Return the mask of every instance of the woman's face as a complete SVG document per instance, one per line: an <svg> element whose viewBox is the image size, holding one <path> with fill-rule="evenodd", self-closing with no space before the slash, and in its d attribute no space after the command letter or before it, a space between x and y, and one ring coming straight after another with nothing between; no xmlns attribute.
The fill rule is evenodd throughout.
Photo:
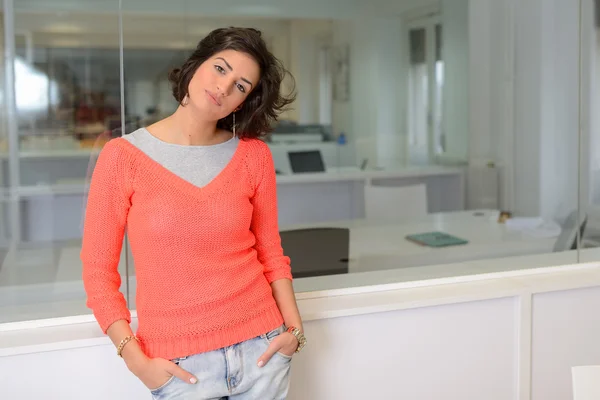
<svg viewBox="0 0 600 400"><path fill-rule="evenodd" d="M248 54L232 50L226 50L215 54L205 61L196 71L190 82L188 89L189 94L188 105L199 111L204 116L211 119L218 120L227 116L238 108L257 85L260 77L260 68L256 61Z"/></svg>

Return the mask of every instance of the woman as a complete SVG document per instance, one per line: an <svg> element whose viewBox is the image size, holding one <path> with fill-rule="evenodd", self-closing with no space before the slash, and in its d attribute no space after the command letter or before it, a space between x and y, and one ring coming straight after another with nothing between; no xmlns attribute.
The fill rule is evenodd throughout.
<svg viewBox="0 0 600 400"><path fill-rule="evenodd" d="M284 399L287 395L291 356L305 344L302 323L294 296L289 258L283 255L278 232L275 171L269 148L258 137L268 131L278 115L294 98L281 96L280 87L286 72L279 61L268 51L259 31L245 28L216 29L202 40L187 61L168 75L179 107L172 115L147 127L108 142L101 152L92 177L87 205L82 249L83 277L90 307L104 332L108 334L128 367L151 391L155 399ZM126 226L136 269L138 329L135 336L130 327L131 318L124 297L119 291L121 281L117 269Z"/></svg>

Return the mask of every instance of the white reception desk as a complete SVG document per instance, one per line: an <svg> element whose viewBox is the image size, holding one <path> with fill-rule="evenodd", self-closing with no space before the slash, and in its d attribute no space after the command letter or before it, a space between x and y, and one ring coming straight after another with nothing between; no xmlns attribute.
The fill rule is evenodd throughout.
<svg viewBox="0 0 600 400"><path fill-rule="evenodd" d="M445 265L445 269L462 269L460 273L440 279L411 276L406 272L422 268L410 268L362 274L360 285L355 287L299 293L297 297L309 344L293 361L289 400L359 400L372 398L430 400L562 400L570 398L570 369L573 365L600 364L600 321L597 311L600 306L600 264L574 265L576 255L568 252L549 256L533 256L465 263L459 266ZM108 338L104 336L90 315L53 320L0 325L0 385L6 399L101 400L142 400L150 398L148 391L125 367ZM379 272L396 274L387 284L380 275L377 285L369 277ZM563 264L554 268L543 267Z"/></svg>

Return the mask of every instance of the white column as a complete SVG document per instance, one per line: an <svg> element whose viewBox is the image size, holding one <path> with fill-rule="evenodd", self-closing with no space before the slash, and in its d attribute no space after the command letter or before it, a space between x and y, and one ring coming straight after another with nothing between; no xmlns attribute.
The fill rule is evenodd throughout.
<svg viewBox="0 0 600 400"><path fill-rule="evenodd" d="M291 22L290 31L291 71L296 80L297 96L295 107L296 111L297 122L301 124L311 124L318 123L319 119L319 103L318 88L319 80L318 57L317 39L312 33L310 22L298 21L295 20Z"/></svg>
<svg viewBox="0 0 600 400"><path fill-rule="evenodd" d="M406 75L402 55L403 30L399 18L381 18L365 18L346 24L336 24L337 35L334 32L334 44L341 45L346 43L350 44L350 100L346 103L334 99L334 128L337 133L344 131L356 147L356 158L358 162L366 158L371 166L390 167L404 164L406 157L405 102L405 85Z"/></svg>
<svg viewBox="0 0 600 400"><path fill-rule="evenodd" d="M580 105L579 94L579 0L544 0L542 10L542 73L541 92L542 106L540 139L541 143L540 196L540 215L550 218L556 217L560 218L577 209L578 185L578 169L579 155L578 151L579 109Z"/></svg>
<svg viewBox="0 0 600 400"><path fill-rule="evenodd" d="M286 69L293 73L292 69L291 56L292 50L290 47L290 40L291 30L288 23L287 29L283 29L279 32L270 38L271 49L275 56L282 62ZM292 120L297 121L297 110L293 108L280 115L280 120ZM285 94L288 94L292 88L289 77L283 82L282 89ZM295 89L299 89L297 85ZM298 83L296 80L296 86Z"/></svg>
<svg viewBox="0 0 600 400"><path fill-rule="evenodd" d="M579 0L481 0L470 3L469 24L469 47L470 55L469 76L470 112L469 161L471 165L487 160L495 161L501 170L500 183L501 207L511 210L518 215L562 218L577 207L578 123L579 98L578 93Z"/></svg>
<svg viewBox="0 0 600 400"><path fill-rule="evenodd" d="M577 208L578 121L579 97L578 93L579 61L578 49L579 45L579 0L525 0L516 3L515 14L516 31L515 44L515 129L514 134L515 174L515 212L525 215L538 215L548 218L561 218Z"/></svg>
<svg viewBox="0 0 600 400"><path fill-rule="evenodd" d="M351 100L347 101L341 101L333 97L332 104L332 125L335 136L343 131L347 136L350 141L356 139L356 131L353 125L352 114L352 105ZM351 21L336 21L332 23L333 37L333 52L337 47L346 45L350 46L350 58L351 62L350 67L354 67L354 53L356 50L353 44L353 26ZM351 91L350 96L352 98L355 87L350 86ZM351 69L349 77L353 77L354 73ZM332 76L333 81L335 81L335 76Z"/></svg>
<svg viewBox="0 0 600 400"><path fill-rule="evenodd" d="M446 156L454 160L462 160L467 161L469 150L469 0L442 0L442 56L444 63L443 110L443 128L446 138ZM485 36L476 38L473 40L486 41ZM486 74L485 69L481 69L480 74ZM484 87L490 83L485 81Z"/></svg>
<svg viewBox="0 0 600 400"><path fill-rule="evenodd" d="M389 168L404 165L407 157L407 149L408 137L406 127L407 67L408 63L404 60L405 49L407 41L406 34L399 18L378 18L374 21L377 27L374 31L374 51L377 64L376 73L376 79L373 86L376 90L374 99L376 106L374 110L376 118L377 153L379 166Z"/></svg>
<svg viewBox="0 0 600 400"><path fill-rule="evenodd" d="M515 101L514 96L515 76L514 65L515 61L514 46L515 27L514 18L514 0L480 0L469 3L468 39L468 83L464 89L468 89L468 155L469 165L473 167L483 167L489 162L494 162L498 177L498 204L501 209L514 210L514 178L515 174L514 155L514 121ZM468 182L468 185L481 185L481 182ZM444 54L451 50L445 45ZM476 187L472 188L476 193L480 188Z"/></svg>

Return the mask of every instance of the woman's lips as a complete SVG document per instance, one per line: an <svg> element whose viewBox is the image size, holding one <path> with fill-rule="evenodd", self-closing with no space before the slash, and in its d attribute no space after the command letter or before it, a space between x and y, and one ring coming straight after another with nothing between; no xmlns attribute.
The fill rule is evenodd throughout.
<svg viewBox="0 0 600 400"><path fill-rule="evenodd" d="M206 89L206 93L211 101L216 105L219 106L221 106L221 103L219 102L214 94L207 90Z"/></svg>

